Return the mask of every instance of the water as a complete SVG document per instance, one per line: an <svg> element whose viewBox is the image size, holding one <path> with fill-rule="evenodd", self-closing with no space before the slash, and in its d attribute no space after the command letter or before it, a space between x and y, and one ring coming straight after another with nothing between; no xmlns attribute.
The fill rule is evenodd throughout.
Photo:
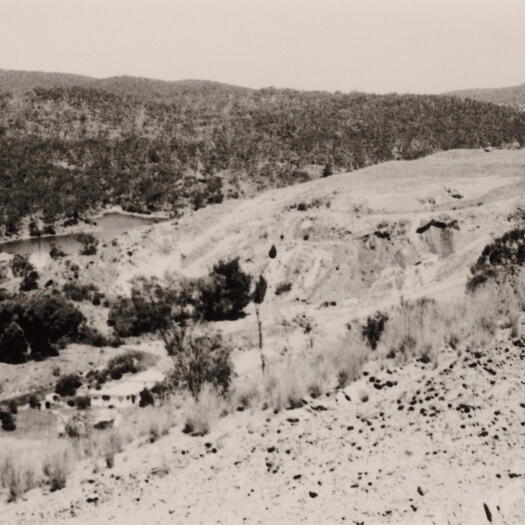
<svg viewBox="0 0 525 525"><path fill-rule="evenodd" d="M82 245L76 240L77 232L57 235L37 237L0 243L0 252L14 254L27 255L35 266L40 266L50 261L49 252L54 244L68 255L78 253ZM130 215L118 212L109 212L95 219L96 225L89 227L89 233L93 234L101 243L107 243L126 232L138 227L154 224L165 220L146 216Z"/></svg>

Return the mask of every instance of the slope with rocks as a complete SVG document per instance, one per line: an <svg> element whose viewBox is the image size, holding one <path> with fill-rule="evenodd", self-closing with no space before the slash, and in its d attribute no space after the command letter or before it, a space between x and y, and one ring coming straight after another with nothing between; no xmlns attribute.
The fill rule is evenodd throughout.
<svg viewBox="0 0 525 525"><path fill-rule="evenodd" d="M525 464L522 452L525 442L525 383L523 379L524 347L511 344L504 332L491 352L464 351L443 353L436 369L420 363L378 370L370 366L356 383L342 391L311 400L305 407L276 414L270 412L236 413L221 420L208 436L196 438L185 437L177 427L157 443L120 453L115 469L98 474L83 469L62 492L28 494L27 500L3 509L3 522L20 524L71 523L186 524L237 523L351 523L412 525L479 524L488 523L519 525L525 511Z"/></svg>

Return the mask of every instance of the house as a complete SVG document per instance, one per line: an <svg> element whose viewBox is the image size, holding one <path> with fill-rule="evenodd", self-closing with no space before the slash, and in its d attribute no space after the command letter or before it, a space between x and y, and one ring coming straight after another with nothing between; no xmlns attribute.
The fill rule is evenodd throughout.
<svg viewBox="0 0 525 525"><path fill-rule="evenodd" d="M156 384L164 379L164 375L160 371L154 370L147 370L142 372L124 377L119 380L111 382L103 386L100 390L90 389L86 393L91 399L91 407L113 407L118 408L138 405L140 400L140 392L146 388L150 389Z"/></svg>

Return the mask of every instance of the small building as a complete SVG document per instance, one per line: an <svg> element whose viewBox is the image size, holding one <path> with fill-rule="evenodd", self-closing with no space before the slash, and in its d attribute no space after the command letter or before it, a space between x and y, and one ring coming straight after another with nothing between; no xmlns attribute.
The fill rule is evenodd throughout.
<svg viewBox="0 0 525 525"><path fill-rule="evenodd" d="M87 394L91 399L91 407L111 407L118 408L138 405L140 400L140 392L146 388L150 389L156 384L164 379L164 375L160 371L154 370L149 370L139 373L122 377L122 379L113 381L105 385L99 390L93 389L89 389Z"/></svg>

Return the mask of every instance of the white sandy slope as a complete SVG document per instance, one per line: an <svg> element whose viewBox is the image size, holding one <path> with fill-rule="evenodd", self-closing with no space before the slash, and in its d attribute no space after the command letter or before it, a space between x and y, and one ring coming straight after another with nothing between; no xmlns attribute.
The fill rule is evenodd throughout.
<svg viewBox="0 0 525 525"><path fill-rule="evenodd" d="M118 458L116 469L96 474L80 469L63 491L48 495L34 490L24 502L2 508L4 523L323 523L468 524L489 523L483 504L487 505L493 523L524 524L525 432L523 349L504 342L485 356L442 354L437 371L419 364L375 374L383 380L398 383L378 389L365 377L348 389L349 402L342 392L310 403L308 407L275 415L267 411L229 415L205 438L189 438L176 427L160 442L127 451ZM485 245L524 218L525 151L453 151L410 162L393 162L265 193L245 202L228 202L201 210L179 220L136 230L120 238L118 246L103 247L97 259L78 258L83 278L97 282L109 294L128 290L133 275L163 275L166 270L192 276L205 274L218 259L239 256L242 267L254 275L263 272L270 286L262 312L268 357L276 359L290 347L307 345L290 327L296 314L307 315L315 324L315 346L328 344L344 332L346 322L396 303L402 297L432 296L444 300L462 294L469 269ZM236 345L236 363L243 374L255 367L255 320L249 308L246 318L218 325ZM433 219L451 225L443 230L432 225L423 234L415 231ZM290 293L275 295L276 286L286 281L292 284ZM361 389L369 391L370 401L359 402ZM275 244L278 256L271 260L267 253ZM305 212L296 208L300 202L307 204Z"/></svg>

